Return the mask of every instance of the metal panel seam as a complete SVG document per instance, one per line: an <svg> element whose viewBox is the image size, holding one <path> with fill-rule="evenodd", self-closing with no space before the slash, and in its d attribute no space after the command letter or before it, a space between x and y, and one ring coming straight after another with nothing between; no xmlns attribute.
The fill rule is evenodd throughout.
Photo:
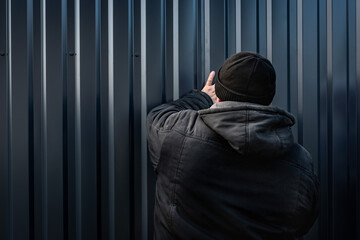
<svg viewBox="0 0 360 240"><path fill-rule="evenodd" d="M287 54L287 92L287 111L290 112L291 112L291 77L290 71L291 67L290 61L291 57L290 56L290 3L288 0L287 5L287 44L286 48Z"/></svg>
<svg viewBox="0 0 360 240"><path fill-rule="evenodd" d="M114 132L114 31L113 0L109 0L108 3L108 79L108 108L109 120L108 133L108 138L109 170L109 239L114 240L115 238L115 165Z"/></svg>
<svg viewBox="0 0 360 240"><path fill-rule="evenodd" d="M328 197L329 201L328 209L329 213L329 217L328 221L329 231L328 235L330 239L333 239L333 220L334 222L333 215L334 204L333 197L333 165L332 150L333 150L332 146L333 142L332 129L333 125L332 121L333 113L332 109L333 79L333 72L332 65L333 67L332 52L333 45L332 36L332 0L327 0L326 18L327 40L327 118L328 126L327 124L328 140L328 171L329 193Z"/></svg>
<svg viewBox="0 0 360 240"><path fill-rule="evenodd" d="M297 77L298 85L298 114L297 112L298 118L298 140L299 144L303 144L303 9L302 0L297 0L297 43L298 53L297 51L298 59L298 67L297 71L298 75Z"/></svg>
<svg viewBox="0 0 360 240"><path fill-rule="evenodd" d="M167 65L166 60L166 0L161 0L161 44L161 48L162 54L161 52L162 64L162 102L165 102L166 100L166 69Z"/></svg>
<svg viewBox="0 0 360 240"><path fill-rule="evenodd" d="M317 123L318 127L318 132L317 147L319 150L319 156L318 167L319 171L318 175L320 180L321 181L323 177L323 170L327 164L323 163L323 159L326 159L325 155L327 154L323 152L322 133L322 129L326 126L322 126L322 119L323 119L320 108L323 101L322 87L321 78L322 74L321 73L321 62L322 54L320 46L321 33L320 26L321 28L320 19L320 10L321 12L320 3L321 5L320 0L317 0L317 80L317 85L318 89L317 94L318 94L317 99L317 115L318 119ZM321 231L324 225L323 222L324 222L322 214L319 214L319 228L318 237L320 240L321 232ZM320 190L320 195L322 195L321 191L322 192L327 190L322 189L324 190ZM326 183L322 183L322 186L326 185ZM320 208L320 212L322 212L321 207ZM325 138L323 139L326 139L326 135Z"/></svg>
<svg viewBox="0 0 360 240"><path fill-rule="evenodd" d="M199 8L199 10L200 18L199 16L200 28L198 29L198 33L200 41L199 43L200 47L200 51L199 51L201 56L199 57L200 61L199 60L200 69L199 67L201 79L200 80L201 85L200 87L204 85L204 82L206 78L205 75L205 38L204 31L205 33L204 26L204 0L200 0L198 8Z"/></svg>
<svg viewBox="0 0 360 240"><path fill-rule="evenodd" d="M146 96L147 88L146 69L147 65L146 60L146 0L141 0L141 10L140 8L141 16L141 77L141 177L142 175L141 184L141 190L142 194L141 203L142 208L141 213L142 219L141 223L142 235L141 233L142 239L147 239L147 230L148 232L147 220L148 216L147 211L148 211L147 204L147 151L146 128L147 104L147 94Z"/></svg>
<svg viewBox="0 0 360 240"><path fill-rule="evenodd" d="M235 10L236 20L235 18L236 24L235 23L236 29L236 38L235 36L236 42L236 51L237 53L241 51L241 36L242 38L241 29L242 29L241 26L241 0L236 0L235 5Z"/></svg>
<svg viewBox="0 0 360 240"><path fill-rule="evenodd" d="M82 177L82 173L81 169L82 165L81 132L81 87L80 64L81 57L80 46L80 0L74 0L75 30L75 86L75 193L75 197L76 221L75 219L76 225L75 227L76 231L76 238L81 240L82 236Z"/></svg>
<svg viewBox="0 0 360 240"><path fill-rule="evenodd" d="M47 194L48 196L47 185L47 81L46 50L46 0L42 0L41 3L41 131L42 129L41 136L42 158L42 205L43 209L42 220L42 228L43 230L42 235L43 239L47 239L48 233L48 203Z"/></svg>
<svg viewBox="0 0 360 240"><path fill-rule="evenodd" d="M350 16L349 11L349 0L347 0L346 3L346 127L347 143L346 147L347 161L346 165L347 175L347 187L349 190L347 198L350 199L349 204L350 208L354 207L356 210L356 204L354 201L357 197L353 194L357 194L352 191L353 176L354 168L353 162L357 161L353 158L352 149L352 145L353 139L351 136L351 132L354 129L350 129L351 124L350 120L352 116L350 111L351 107L351 103L352 93L350 90L350 61L350 37L349 20ZM352 213L355 218L350 217L350 219L356 220L356 211Z"/></svg>
<svg viewBox="0 0 360 240"><path fill-rule="evenodd" d="M205 35L204 33L205 39L205 57L204 62L205 66L204 67L205 72L204 75L206 80L206 76L210 73L210 46L211 42L210 35L210 0L204 0L204 29Z"/></svg>
<svg viewBox="0 0 360 240"><path fill-rule="evenodd" d="M34 100L33 91L33 56L34 58L33 51L33 0L28 0L27 7L27 56L28 64L27 62L28 82L28 115L29 133L28 137L29 159L29 238L34 240L34 178L34 113L33 98Z"/></svg>
<svg viewBox="0 0 360 240"><path fill-rule="evenodd" d="M62 0L61 8L61 12L62 18L61 24L62 32L61 30L62 42L62 57L63 91L62 97L63 99L62 105L63 123L63 156L63 214L64 212L63 221L64 239L68 239L68 133L67 110L67 61L67 18L67 0Z"/></svg>
<svg viewBox="0 0 360 240"><path fill-rule="evenodd" d="M198 17L197 18L198 12L198 5L196 1L193 2L194 9L195 23L194 22L195 28L195 32L193 40L193 44L194 48L195 49L193 53L194 65L194 71L193 88L196 89L198 88L198 78L197 80L198 74L196 74L198 69L198 63L197 59L198 55L198 25L197 21ZM165 69L165 64L164 67Z"/></svg>
<svg viewBox="0 0 360 240"><path fill-rule="evenodd" d="M97 210L96 208L97 220L97 238L101 240L102 232L102 220L101 213L102 209L101 198L101 151L102 147L101 140L101 58L101 0L95 0L95 64L96 86L96 190L97 194L96 199L96 204Z"/></svg>
<svg viewBox="0 0 360 240"><path fill-rule="evenodd" d="M260 30L259 25L259 0L256 0L255 4L256 6L256 52L259 53L260 44L259 41Z"/></svg>
<svg viewBox="0 0 360 240"><path fill-rule="evenodd" d="M228 57L228 25L229 27L228 20L228 16L229 0L225 0L224 3L224 59L225 61Z"/></svg>
<svg viewBox="0 0 360 240"><path fill-rule="evenodd" d="M271 63L272 61L272 0L267 0L266 9L267 10L266 15L267 29L266 34L267 32L267 58Z"/></svg>
<svg viewBox="0 0 360 240"><path fill-rule="evenodd" d="M179 98L179 0L174 0L173 3L173 100L175 100Z"/></svg>
<svg viewBox="0 0 360 240"><path fill-rule="evenodd" d="M134 144L134 74L133 76L134 68L134 40L133 36L134 32L134 17L133 0L128 0L128 46L129 76L129 156L130 186L129 196L130 204L130 239L134 239L135 237L135 185L134 187L135 182L135 178L134 173L135 169Z"/></svg>
<svg viewBox="0 0 360 240"><path fill-rule="evenodd" d="M356 65L355 63L356 69L356 77L357 93L360 93L360 0L356 0L356 13L355 11L356 31L355 41L356 43ZM355 161L357 165L355 165L357 170L356 192L357 214L356 220L357 224L357 236L359 239L360 235L360 181L360 148L358 148L357 151L357 161ZM356 144L358 145L360 142L360 98L359 94L357 94L356 99L357 113L356 117L357 123L356 125L357 129L357 135Z"/></svg>
<svg viewBox="0 0 360 240"><path fill-rule="evenodd" d="M14 229L13 222L13 177L12 154L12 97L12 32L11 9L12 0L9 0L5 3L7 4L6 9L6 15L7 13L6 19L7 23L6 25L7 29L6 29L8 38L6 42L8 55L6 68L7 74L7 94L8 100L7 98L8 122L8 163L8 183L9 205L9 209L8 213L9 221L9 240L13 240L13 227Z"/></svg>

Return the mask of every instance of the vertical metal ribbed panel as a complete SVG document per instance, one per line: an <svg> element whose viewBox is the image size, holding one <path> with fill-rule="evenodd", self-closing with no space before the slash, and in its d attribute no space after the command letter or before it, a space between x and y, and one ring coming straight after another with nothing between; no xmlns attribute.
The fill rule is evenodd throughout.
<svg viewBox="0 0 360 240"><path fill-rule="evenodd" d="M236 6L235 4L236 13L235 11L236 21L236 52L240 52L242 48L241 47L241 36L242 38L241 30L241 11L241 0L236 0Z"/></svg>
<svg viewBox="0 0 360 240"><path fill-rule="evenodd" d="M11 134L9 141L11 145L9 163L10 186L11 196L10 194L11 203L10 208L12 212L10 219L12 223L11 236L15 239L27 239L29 235L29 172L29 124L28 126L29 113L28 109L29 105L29 94L28 90L29 78L27 71L28 67L27 48L27 6L27 1L11 1L9 5L9 31L11 34L10 38L11 42L9 47L10 51L9 64L10 62L9 74L9 102L10 104L9 109L11 118L10 122Z"/></svg>
<svg viewBox="0 0 360 240"><path fill-rule="evenodd" d="M205 71L204 75L205 79L206 77L210 72L210 52L211 48L210 43L211 45L210 38L210 0L204 0L204 42L205 40L204 47L204 66L205 64L204 71Z"/></svg>
<svg viewBox="0 0 360 240"><path fill-rule="evenodd" d="M209 1L210 5L209 23L209 44L210 44L209 48L210 54L208 60L210 63L210 67L209 71L204 74L206 79L211 71L215 71L217 73L223 63L225 59L225 53L227 45L227 41L226 40L228 36L224 36L226 32L225 25L227 17L226 16L227 12L225 10L225 6L223 1ZM216 47L220 45L222 47ZM206 57L204 61L207 61ZM206 42L206 37L205 40Z"/></svg>
<svg viewBox="0 0 360 240"><path fill-rule="evenodd" d="M228 18L229 12L229 2L230 1L226 0L224 2L224 36L224 59L227 59L228 57L229 48L228 44L229 40L228 42L229 32L228 34L229 26Z"/></svg>
<svg viewBox="0 0 360 240"><path fill-rule="evenodd" d="M257 5L257 16L258 20L257 25L257 50L261 55L266 56L267 52L267 1L265 0L258 0Z"/></svg>
<svg viewBox="0 0 360 240"><path fill-rule="evenodd" d="M266 4L266 8L267 30L267 52L266 56L271 62L272 60L272 0L267 0Z"/></svg>
<svg viewBox="0 0 360 240"><path fill-rule="evenodd" d="M47 223L46 236L49 239L63 239L64 228L63 225L64 224L63 194L64 190L63 185L63 164L65 159L63 150L63 133L64 129L63 120L63 104L64 92L63 85L65 73L63 71L63 62L65 57L65 50L63 47L64 31L62 31L62 1L51 4L44 4L45 16L44 33L45 37L44 41L46 42L44 52L45 57L44 62L44 69L46 69L44 81L44 106L43 113L45 116L43 129L46 134L45 139L44 150L46 154L44 157L45 178L46 184L45 183L46 190L44 194L46 199L46 219Z"/></svg>
<svg viewBox="0 0 360 240"><path fill-rule="evenodd" d="M82 158L81 129L81 89L80 66L81 55L80 48L80 0L74 0L74 47L75 61L74 65L75 84L74 88L75 108L75 114L74 118L75 124L74 128L75 148L75 187L75 231L77 239L82 239L82 172L81 168L82 164Z"/></svg>
<svg viewBox="0 0 360 240"><path fill-rule="evenodd" d="M326 69L327 89L326 104L327 102L327 113L326 111L327 119L327 159L324 161L328 161L328 174L327 172L328 180L328 184L327 188L328 192L328 207L327 211L329 212L328 217L328 239L333 239L333 229L334 225L333 212L334 207L333 202L333 165L332 144L333 138L332 129L333 131L332 116L333 114L332 101L333 84L332 80L333 72L332 57L333 59L332 50L333 43L332 38L332 0L327 0L326 3L326 47L327 45L326 53L326 57L327 65Z"/></svg>
<svg viewBox="0 0 360 240"><path fill-rule="evenodd" d="M332 67L331 75L333 91L332 92L332 132L333 136L332 141L332 147L333 195L333 239L344 238L352 238L350 226L353 224L347 223L340 220L346 218L351 221L354 206L351 202L351 183L352 181L349 166L351 162L349 148L349 133L348 128L349 122L349 104L348 100L349 94L348 90L349 76L348 47L349 49L348 15L349 13L347 7L349 1L339 1L333 0L332 5ZM343 194L348 196L346 198L342 197ZM334 206L344 206L342 208ZM338 171L340 169L343 171Z"/></svg>
<svg viewBox="0 0 360 240"><path fill-rule="evenodd" d="M67 239L69 235L69 226L68 228L69 220L69 206L68 202L69 196L69 174L68 141L68 130L69 132L68 123L68 67L67 69L68 61L68 57L67 50L68 46L67 42L68 36L67 32L68 30L67 26L68 24L68 9L67 0L62 0L61 3L61 52L62 58L61 56L62 86L62 152L63 156L62 169L63 176L62 178L63 190L62 209L63 217L63 221L61 225L63 232L58 235L63 235L62 238Z"/></svg>
<svg viewBox="0 0 360 240"><path fill-rule="evenodd" d="M114 137L114 54L114 22L113 1L111 0L108 3L108 122L108 152L109 180L108 178L109 184L109 239L114 240L115 238L115 160Z"/></svg>
<svg viewBox="0 0 360 240"><path fill-rule="evenodd" d="M47 239L48 235L48 217L47 188L48 190L47 181L47 114L46 112L47 108L46 77L46 32L46 1L42 0L40 4L41 4L41 61L41 145L42 157L41 155L42 163L42 207L43 205L42 214L42 238Z"/></svg>
<svg viewBox="0 0 360 240"><path fill-rule="evenodd" d="M179 61L179 95L180 97L192 89L193 89L197 82L196 80L197 72L197 33L198 35L197 26L197 19L196 2L188 0L179 1L179 44ZM192 81L182 81L182 79L192 79ZM195 23L191 25L188 23Z"/></svg>
<svg viewBox="0 0 360 240"><path fill-rule="evenodd" d="M33 59L34 59L33 47L34 47L33 41L34 37L33 36L34 32L33 25L33 1L28 1L27 8L27 52L28 64L27 68L28 74L28 111L29 133L28 137L29 151L29 224L29 238L34 239L35 235L34 228L35 230L34 205L35 200L34 195L35 190L34 185L34 146L35 148L34 139L34 85L34 73L33 69L34 65Z"/></svg>
<svg viewBox="0 0 360 240"><path fill-rule="evenodd" d="M174 0L173 3L173 99L175 100L179 98L179 2L178 0Z"/></svg>
<svg viewBox="0 0 360 240"><path fill-rule="evenodd" d="M9 238L10 220L9 209L9 192L8 151L8 131L10 130L8 127L8 120L9 116L8 111L8 53L8 16L7 11L8 6L8 1L0 1L0 31L5 34L0 34L0 132L3 134L0 134L0 176L2 176L0 183L0 191L2 192L2 196L0 199L0 238L5 239Z"/></svg>
<svg viewBox="0 0 360 240"><path fill-rule="evenodd" d="M101 49L101 13L101 0L95 0L95 66L96 96L96 216L97 220L96 225L97 233L96 235L99 240L102 236L102 220L101 216L102 210L102 200L101 196L102 190L101 179L102 175L101 154L102 150L101 127L102 118L101 111Z"/></svg>
<svg viewBox="0 0 360 240"><path fill-rule="evenodd" d="M287 59L286 61L288 70L287 71L287 85L288 83L287 89L288 93L287 102L287 110L293 113L298 113L298 98L294 97L298 95L298 86L297 82L298 74L298 68L297 63L298 55L297 44L298 46L297 37L297 31L298 33L297 24L297 0L292 0L288 2L287 10L288 8L287 17L287 35L288 33L287 40ZM293 127L294 138L298 140L298 124L297 121Z"/></svg>
<svg viewBox="0 0 360 240"><path fill-rule="evenodd" d="M13 176L12 147L13 123L12 125L13 120L12 99L12 87L13 83L12 74L12 13L12 0L7 0L6 9L7 10L6 15L6 24L7 22L6 31L7 35L6 44L6 48L8 56L6 67L6 83L7 89L6 87L7 93L7 107L6 112L8 117L7 120L8 127L7 136L7 154L8 178L7 180L8 184L8 194L9 204L8 211L7 216L8 214L9 229L8 236L10 240L14 239L13 238L14 225L13 214L14 203L13 190Z"/></svg>
<svg viewBox="0 0 360 240"><path fill-rule="evenodd" d="M75 239L78 232L75 230L78 228L77 219L78 212L76 207L77 201L77 191L78 187L76 179L78 174L76 172L78 163L78 156L80 149L76 149L79 140L77 136L75 139L77 121L75 121L77 112L76 97L76 90L75 92L77 81L75 64L77 60L77 56L75 46L75 0L62 0L65 1L62 12L63 20L63 28L66 28L66 32L63 37L66 37L66 50L65 48L66 58L63 68L66 68L66 75L62 75L67 81L62 83L67 86L63 90L63 94L66 95L66 103L62 103L65 105L63 109L63 123L67 131L63 130L64 135L63 140L66 145L62 147L67 149L67 153L62 156L64 156L64 180L63 178L64 183L63 187L64 191L64 212L64 225L64 239Z"/></svg>
<svg viewBox="0 0 360 240"><path fill-rule="evenodd" d="M302 0L298 0L297 3L297 56L298 54L297 63L297 68L298 74L297 78L298 92L297 96L298 102L298 110L297 114L298 126L298 140L299 144L303 144L303 2Z"/></svg>
<svg viewBox="0 0 360 240"><path fill-rule="evenodd" d="M319 136L318 140L319 150L319 178L322 185L320 192L320 196L322 200L320 207L321 214L319 218L319 225L320 231L325 239L329 239L329 199L329 171L328 144L328 125L327 121L328 117L327 113L328 109L327 92L328 94L327 73L327 44L320 44L326 42L327 42L327 0L322 0L318 2L318 16L317 20L319 29L318 36L318 53L319 55L317 60L318 70L317 76L319 85L318 99L318 107L319 119L318 123L319 129Z"/></svg>
<svg viewBox="0 0 360 240"><path fill-rule="evenodd" d="M360 0L295 0L283 1L261 0L203 0L199 1L133 0L124 1L76 0L64 0L54 3L44 0L0 0L0 31L7 34L0 34L0 132L0 187L0 239L153 239L153 208L155 201L155 175L147 162L146 115L154 107L166 101L175 100L194 88L200 89L211 70L217 71L227 57L239 51L255 51L270 59L277 71L277 92L273 104L291 112L298 119L293 131L296 142L303 144L312 156L321 182L320 218L304 239L357 239L360 235L360 176L359 152L360 132L360 12Z"/></svg>
<svg viewBox="0 0 360 240"><path fill-rule="evenodd" d="M288 46L287 48L288 43L287 38L288 38L287 5L288 3L285 4L279 1L272 1L272 24L271 28L272 34L272 63L276 71L276 93L272 104L280 107L284 109L288 110L288 88L289 84L288 77Z"/></svg>
<svg viewBox="0 0 360 240"><path fill-rule="evenodd" d="M317 21L318 16L318 7L316 1L302 0L301 6L302 16L301 23L302 21L301 34L299 28L297 36L298 42L301 40L301 53L299 51L298 56L301 54L301 60L298 58L298 77L299 77L297 86L294 86L293 89L297 87L298 97L296 101L291 101L291 94L290 97L289 109L297 114L297 136L298 142L304 146L311 154L313 159L315 171L318 172L319 156L319 126L318 124L319 120L318 113L319 100L318 93L319 91L317 78L319 69L318 64L318 24L311 24ZM315 238L318 234L318 224L316 223L307 236L309 238ZM297 102L297 106L295 107L291 104ZM289 73L291 77L292 72L291 68ZM289 82L291 90L291 87L292 82ZM301 61L301 68L299 63Z"/></svg>
<svg viewBox="0 0 360 240"><path fill-rule="evenodd" d="M241 43L241 50L244 51L256 52L257 50L257 27L258 21L256 13L257 7L257 1L249 0L242 0L241 3L241 29L242 33L241 38L242 36Z"/></svg>
<svg viewBox="0 0 360 240"><path fill-rule="evenodd" d="M98 233L97 222L97 176L97 140L96 136L97 130L97 118L96 114L97 100L96 96L97 92L96 69L96 28L95 24L96 0L80 0L80 30L80 77L81 85L80 89L81 131L81 195L81 237L84 239L91 239L96 237Z"/></svg>
<svg viewBox="0 0 360 240"><path fill-rule="evenodd" d="M141 239L147 239L148 227L148 218L147 211L148 213L147 196L148 189L147 180L147 154L146 131L146 126L147 104L147 63L146 59L147 55L147 33L146 28L147 24L146 17L147 16L146 12L147 0L140 0L141 5L140 9L141 13L141 59L141 148L140 146L141 152L141 200L141 220Z"/></svg>
<svg viewBox="0 0 360 240"><path fill-rule="evenodd" d="M134 60L135 56L134 47L134 0L129 0L128 3L128 58L129 66L128 64L129 78L129 104L128 102L129 110L129 117L128 121L129 125L129 146L128 150L129 154L129 187L128 185L129 193L129 219L128 223L129 229L129 239L135 239L136 237L135 229L136 225L135 221L137 220L136 213L136 209L137 207L135 194L136 192L133 186L135 185L135 155L134 150L135 140L134 131L135 127L134 104Z"/></svg>
<svg viewBox="0 0 360 240"><path fill-rule="evenodd" d="M355 39L356 45L356 61L355 59L356 67L356 80L357 92L358 94L360 91L360 1L356 0L355 11L355 21L356 35ZM355 165L357 182L356 180L356 190L357 188L356 196L355 200L359 201L360 199L360 175L359 177L360 169L360 150L358 147L357 150L357 156L355 159L356 163ZM357 114L356 115L357 122L356 129L357 127L356 145L358 146L360 143L360 97L357 93L356 97L357 101L356 104L357 108L356 110ZM357 204L356 221L357 236L359 237L360 235L360 208Z"/></svg>
<svg viewBox="0 0 360 240"><path fill-rule="evenodd" d="M114 1L114 6L113 10L114 16L114 87L114 139L115 161L114 178L115 204L115 220L114 225L115 229L115 239L122 238L130 238L131 230L130 216L132 211L130 202L131 196L131 180L132 176L130 159L131 159L131 133L130 127L131 115L131 109L130 100L132 92L131 83L131 72L130 65L131 52L129 34L129 15L132 15L129 11L129 1ZM121 32L116 29L123 29Z"/></svg>
<svg viewBox="0 0 360 240"><path fill-rule="evenodd" d="M348 145L347 149L348 153L348 161L347 165L348 171L348 183L349 189L357 189L357 161L358 163L357 156L358 147L357 136L357 97L358 93L357 89L356 72L356 0L349 0L346 5L346 10L347 14L346 19L347 43L347 60L346 64L347 70L348 80L346 88L347 95L348 113L347 123ZM358 218L357 212L350 209L356 208L357 200L357 192L349 190L349 194L349 223L348 229L357 229L356 219Z"/></svg>

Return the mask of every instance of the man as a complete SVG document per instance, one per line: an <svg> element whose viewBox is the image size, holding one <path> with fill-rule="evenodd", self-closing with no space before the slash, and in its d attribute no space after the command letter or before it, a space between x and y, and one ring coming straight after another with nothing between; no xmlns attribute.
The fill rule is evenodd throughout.
<svg viewBox="0 0 360 240"><path fill-rule="evenodd" d="M270 105L275 93L275 71L269 61L258 54L243 52L234 55L227 59L218 73L216 83L212 85L215 72L210 74L206 84L201 92L195 90L176 101L158 106L150 112L147 119L149 156L157 175L154 225L155 229L155 239L295 239L307 233L317 217L318 211L318 180L314 173L311 157L303 147L294 143L291 127L295 122L294 116L285 111Z"/></svg>

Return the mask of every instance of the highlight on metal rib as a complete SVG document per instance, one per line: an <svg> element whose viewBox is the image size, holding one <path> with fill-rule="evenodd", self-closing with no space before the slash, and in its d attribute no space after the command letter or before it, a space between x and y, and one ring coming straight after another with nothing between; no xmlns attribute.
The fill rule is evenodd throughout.
<svg viewBox="0 0 360 240"><path fill-rule="evenodd" d="M204 61L205 66L204 67L205 73L204 75L206 80L206 75L207 77L210 72L210 45L211 41L210 36L210 0L204 0L204 24L205 46Z"/></svg>
<svg viewBox="0 0 360 240"><path fill-rule="evenodd" d="M267 31L266 29L267 35L267 59L272 62L272 0L267 0L266 5L266 13Z"/></svg>
<svg viewBox="0 0 360 240"><path fill-rule="evenodd" d="M141 177L142 175L141 184L141 193L142 191L141 204L142 207L141 212L141 229L142 239L147 239L147 220L148 216L147 211L148 211L147 200L147 160L146 127L147 105L147 97L146 92L147 88L146 67L147 69L146 56L146 6L147 0L141 0L141 53L141 115Z"/></svg>
<svg viewBox="0 0 360 240"><path fill-rule="evenodd" d="M13 223L13 175L12 152L12 118L13 114L12 109L12 29L11 10L12 12L11 4L12 4L11 0L7 0L6 3L6 22L7 20L6 29L7 34L6 45L8 54L6 70L7 86L7 92L8 102L7 106L8 116L8 130L7 134L8 140L8 184L9 206L8 212L9 226L9 239L13 239L13 228L14 230Z"/></svg>
<svg viewBox="0 0 360 240"><path fill-rule="evenodd" d="M109 239L114 240L115 238L115 171L115 166L114 127L114 27L114 23L113 0L109 0L108 3L108 146L109 168Z"/></svg>
<svg viewBox="0 0 360 240"><path fill-rule="evenodd" d="M43 208L42 213L42 222L43 230L42 234L44 239L47 239L48 233L48 206L47 197L48 193L47 188L48 188L47 183L47 81L46 76L47 78L46 51L46 0L42 0L40 4L41 4L41 137L42 159L42 204Z"/></svg>
<svg viewBox="0 0 360 240"><path fill-rule="evenodd" d="M242 37L241 32L241 0L237 0L235 4L236 20L235 18L236 24L236 47L236 53L241 52L241 47L242 43L241 38Z"/></svg>
<svg viewBox="0 0 360 240"><path fill-rule="evenodd" d="M75 199L75 213L76 217L75 221L76 237L77 239L81 239L82 235L82 182L82 173L81 169L82 165L81 132L81 89L80 62L81 58L80 45L80 0L74 0L75 29L75 85L75 188L76 192Z"/></svg>
<svg viewBox="0 0 360 240"><path fill-rule="evenodd" d="M173 3L173 100L175 100L179 98L179 0L174 0Z"/></svg>
<svg viewBox="0 0 360 240"><path fill-rule="evenodd" d="M302 0L298 0L297 3L297 51L298 49L297 56L297 62L298 66L297 72L298 94L298 140L301 145L303 142L303 15Z"/></svg>

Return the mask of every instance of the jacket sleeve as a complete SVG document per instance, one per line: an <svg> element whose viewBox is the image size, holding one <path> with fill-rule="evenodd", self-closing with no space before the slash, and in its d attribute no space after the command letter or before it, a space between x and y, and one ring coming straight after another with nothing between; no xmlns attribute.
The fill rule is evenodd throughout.
<svg viewBox="0 0 360 240"><path fill-rule="evenodd" d="M163 144L166 137L172 129L174 125L178 122L181 111L186 110L193 110L197 111L202 109L209 108L213 103L211 98L205 93L197 90L194 90L181 98L175 101L163 104L155 108L148 114L147 119L147 133L148 147L149 157L153 166L155 171L159 162L161 149Z"/></svg>

